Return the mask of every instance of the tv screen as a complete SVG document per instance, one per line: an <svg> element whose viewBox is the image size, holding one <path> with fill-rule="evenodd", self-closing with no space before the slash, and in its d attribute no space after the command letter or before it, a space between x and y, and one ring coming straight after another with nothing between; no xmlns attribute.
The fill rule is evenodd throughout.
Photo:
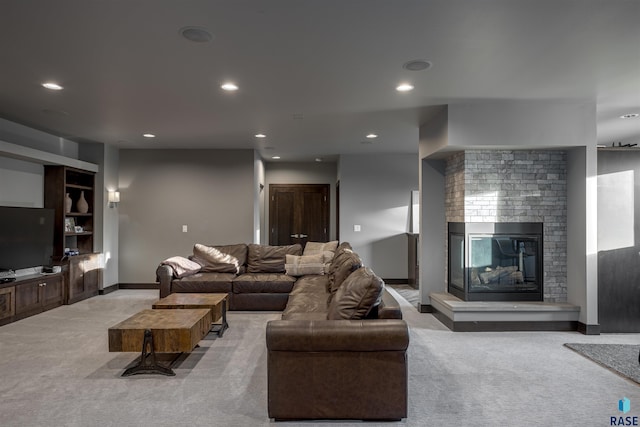
<svg viewBox="0 0 640 427"><path fill-rule="evenodd" d="M0 207L0 268L15 270L46 265L50 265L53 252L54 224L54 210L43 208Z"/></svg>

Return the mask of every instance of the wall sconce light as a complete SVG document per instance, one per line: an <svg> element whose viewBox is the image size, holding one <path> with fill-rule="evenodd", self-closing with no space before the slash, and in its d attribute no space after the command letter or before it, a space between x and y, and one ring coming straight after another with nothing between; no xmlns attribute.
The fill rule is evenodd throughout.
<svg viewBox="0 0 640 427"><path fill-rule="evenodd" d="M115 191L109 190L108 193L108 197L109 207L113 208L117 206L120 201L120 193L119 191Z"/></svg>

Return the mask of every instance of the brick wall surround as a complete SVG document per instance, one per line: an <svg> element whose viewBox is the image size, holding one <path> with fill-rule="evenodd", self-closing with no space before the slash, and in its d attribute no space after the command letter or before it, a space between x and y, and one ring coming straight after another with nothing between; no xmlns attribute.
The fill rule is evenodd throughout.
<svg viewBox="0 0 640 427"><path fill-rule="evenodd" d="M548 302L566 302L567 298L567 235L566 231L567 219L566 152L554 150L470 150L454 154L447 159L445 174L446 222L544 222L544 300Z"/></svg>

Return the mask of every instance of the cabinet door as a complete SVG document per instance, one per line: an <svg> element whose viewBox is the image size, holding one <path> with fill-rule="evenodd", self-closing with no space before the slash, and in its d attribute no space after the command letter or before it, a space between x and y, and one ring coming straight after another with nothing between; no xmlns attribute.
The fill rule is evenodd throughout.
<svg viewBox="0 0 640 427"><path fill-rule="evenodd" d="M48 306L46 305L58 304L62 303L63 297L63 282L61 277L57 277L55 278L51 278L46 280L45 284L42 288L42 294L43 292L42 301L43 305Z"/></svg>
<svg viewBox="0 0 640 427"><path fill-rule="evenodd" d="M84 277L84 260L78 257L70 259L69 270L69 295L68 295L70 302L74 299L84 294L85 290Z"/></svg>
<svg viewBox="0 0 640 427"><path fill-rule="evenodd" d="M84 262L84 283L85 291L92 295L98 293L101 277L101 271L99 255L94 254L87 257Z"/></svg>
<svg viewBox="0 0 640 427"><path fill-rule="evenodd" d="M0 289L0 320L5 318L12 317L15 313L15 287L8 287Z"/></svg>
<svg viewBox="0 0 640 427"><path fill-rule="evenodd" d="M35 280L27 283L23 283L15 287L15 297L16 295L15 311L16 315L27 312L40 309L42 305L42 292L40 292L41 286L43 282L42 280Z"/></svg>

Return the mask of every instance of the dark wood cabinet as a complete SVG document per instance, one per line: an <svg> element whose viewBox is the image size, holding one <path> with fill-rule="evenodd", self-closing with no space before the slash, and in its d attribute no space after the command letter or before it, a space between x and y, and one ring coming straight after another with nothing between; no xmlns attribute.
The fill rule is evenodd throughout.
<svg viewBox="0 0 640 427"><path fill-rule="evenodd" d="M13 317L15 314L15 286L11 286L4 288L0 289L0 321Z"/></svg>
<svg viewBox="0 0 640 427"><path fill-rule="evenodd" d="M97 295L99 290L102 277L102 269L100 259L100 254L84 254L75 256L69 257L68 280L68 285L67 304L71 304L84 299Z"/></svg>
<svg viewBox="0 0 640 427"><path fill-rule="evenodd" d="M62 305L64 301L64 282L62 273L47 275L32 275L23 277L10 284L12 285L0 289L0 324L6 324Z"/></svg>
<svg viewBox="0 0 640 427"><path fill-rule="evenodd" d="M419 241L419 235L412 233L407 233L408 239L408 284L417 290L419 287L419 256L418 258L419 251L418 247Z"/></svg>

